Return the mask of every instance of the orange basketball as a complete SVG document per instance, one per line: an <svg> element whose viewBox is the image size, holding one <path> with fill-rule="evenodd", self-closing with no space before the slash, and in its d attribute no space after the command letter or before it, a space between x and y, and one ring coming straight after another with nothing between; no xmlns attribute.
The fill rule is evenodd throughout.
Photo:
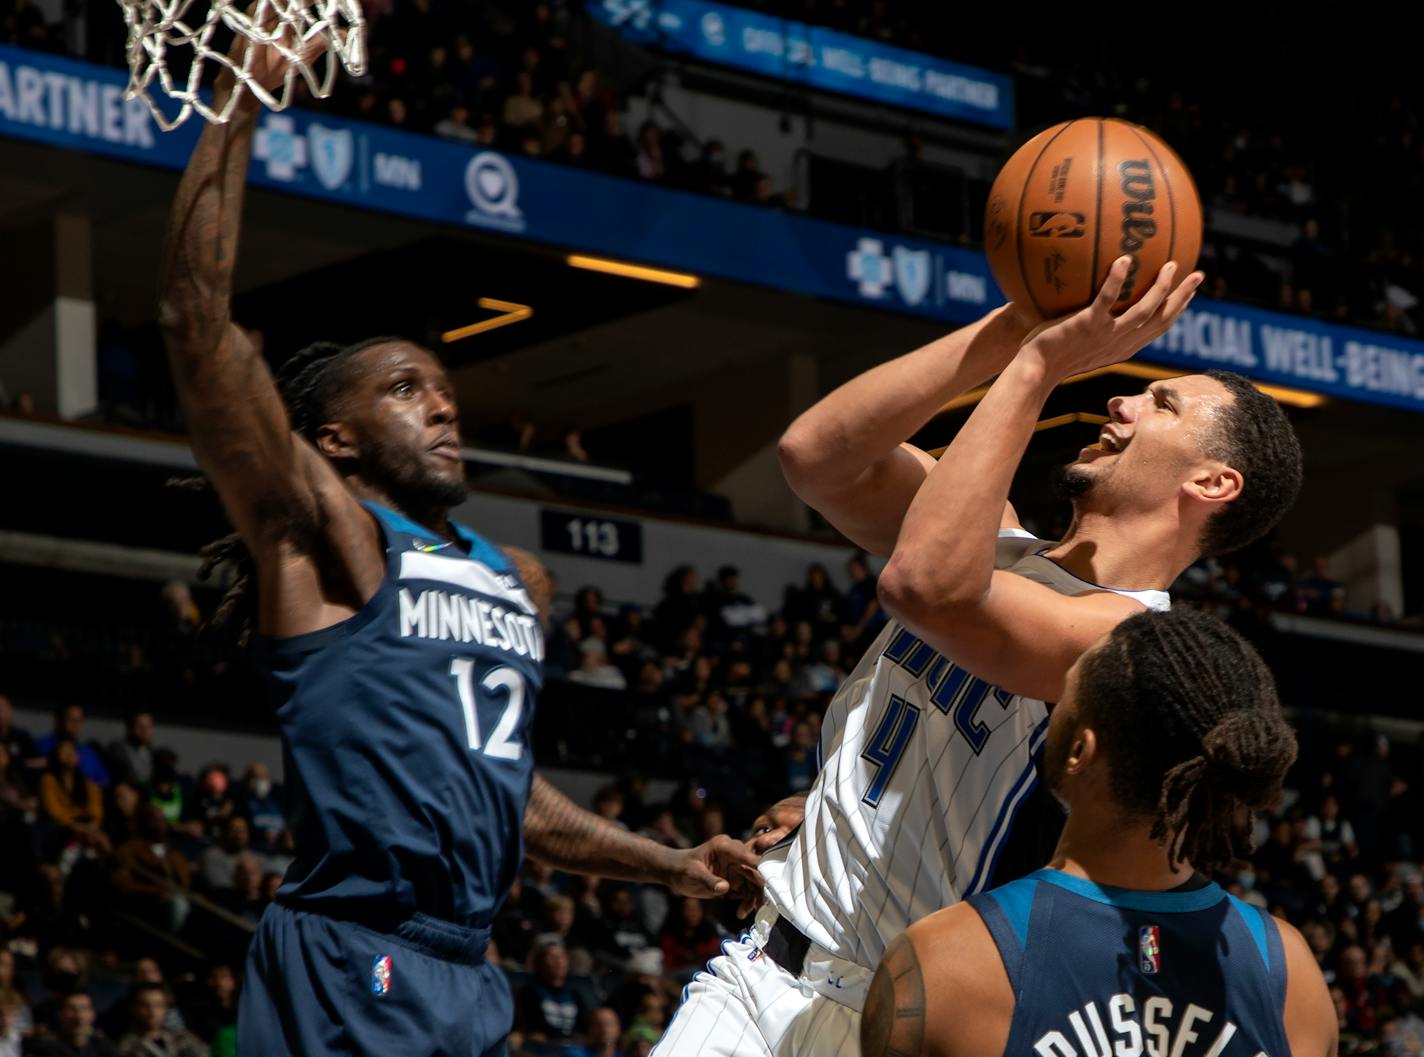
<svg viewBox="0 0 1424 1057"><path fill-rule="evenodd" d="M991 270L1005 296L1049 319L1086 307L1099 290L1113 261L1127 253L1134 261L1116 310L1124 310L1143 296L1164 264L1175 260L1182 278L1196 266L1202 238L1202 211L1194 180L1178 156L1151 131L1127 122L1108 118L1086 118L1055 125L1026 142L1007 162L993 184L986 209L985 240Z"/></svg>

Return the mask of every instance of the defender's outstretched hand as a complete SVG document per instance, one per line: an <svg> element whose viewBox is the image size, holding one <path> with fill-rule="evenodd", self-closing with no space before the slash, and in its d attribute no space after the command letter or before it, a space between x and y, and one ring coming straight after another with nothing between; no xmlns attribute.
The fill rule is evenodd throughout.
<svg viewBox="0 0 1424 1057"><path fill-rule="evenodd" d="M727 835L719 835L699 846L676 853L673 867L664 883L677 895L699 898L713 898L733 894L745 899L760 893L763 882L757 870L759 856L744 844Z"/></svg>
<svg viewBox="0 0 1424 1057"><path fill-rule="evenodd" d="M1178 284L1176 264L1166 264L1141 300L1118 316L1112 312L1128 275L1132 258L1124 256L1115 261L1101 290L1091 305L1069 316L1043 323L1030 333L1019 354L1038 358L1050 375L1059 380L1126 360L1168 331L1194 295L1205 276L1197 271Z"/></svg>

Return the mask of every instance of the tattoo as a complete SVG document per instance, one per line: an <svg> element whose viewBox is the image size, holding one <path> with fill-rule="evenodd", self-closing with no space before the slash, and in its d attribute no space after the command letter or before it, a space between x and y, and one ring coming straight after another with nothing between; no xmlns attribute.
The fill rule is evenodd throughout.
<svg viewBox="0 0 1424 1057"><path fill-rule="evenodd" d="M671 869L672 855L669 850L651 840L636 835L576 805L541 777L535 775L525 816L525 836L529 855L557 868L616 879L666 883Z"/></svg>
<svg viewBox="0 0 1424 1057"><path fill-rule="evenodd" d="M861 1020L861 1042L863 1057L921 1057L925 1052L925 1000L922 971L912 943L903 933L891 943L871 983Z"/></svg>

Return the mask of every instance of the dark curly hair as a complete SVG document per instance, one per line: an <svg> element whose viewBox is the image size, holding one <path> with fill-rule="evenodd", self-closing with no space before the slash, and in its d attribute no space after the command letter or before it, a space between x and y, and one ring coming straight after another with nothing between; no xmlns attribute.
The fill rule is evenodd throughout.
<svg viewBox="0 0 1424 1057"><path fill-rule="evenodd" d="M380 336L345 345L325 341L313 343L289 357L278 370L275 380L294 432L314 443L321 426L331 421L352 378L351 369L358 354L372 347L406 340L398 337ZM205 628L216 633L232 631L239 644L246 644L253 626L254 601L253 592L255 566L250 552L236 532L202 546L198 579L206 580L225 565L231 570L231 578L218 607ZM169 482L178 487L206 490L210 485L205 477L197 476Z"/></svg>
<svg viewBox="0 0 1424 1057"><path fill-rule="evenodd" d="M1205 872L1225 866L1250 850L1251 812L1274 804L1297 751L1295 735L1282 716L1273 677L1256 651L1220 619L1188 607L1161 613L1142 613L1120 623L1103 645L1082 658L1077 693L1083 724L1093 729L1106 756L1112 798L1131 816L1152 819L1151 836L1165 843L1172 866L1184 861Z"/></svg>
<svg viewBox="0 0 1424 1057"><path fill-rule="evenodd" d="M1292 507L1300 491L1303 474L1302 450L1292 425L1278 404L1237 373L1211 369L1205 375L1224 386L1233 398L1206 445L1206 454L1240 471L1244 481L1242 492L1207 522L1200 545L1203 556L1217 555L1242 548L1270 531Z"/></svg>

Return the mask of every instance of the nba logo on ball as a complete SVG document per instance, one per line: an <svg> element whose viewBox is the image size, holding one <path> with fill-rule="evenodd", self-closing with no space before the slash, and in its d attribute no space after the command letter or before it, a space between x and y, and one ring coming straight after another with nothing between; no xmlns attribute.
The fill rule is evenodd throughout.
<svg viewBox="0 0 1424 1057"><path fill-rule="evenodd" d="M383 995L388 993L391 985L392 963L390 956L379 956L374 959L372 971L371 988L373 994Z"/></svg>
<svg viewBox="0 0 1424 1057"><path fill-rule="evenodd" d="M475 209L466 214L466 220L472 224L510 231L522 231L526 225L518 205L519 185L517 174L507 159L495 152L485 151L474 156L468 164L465 173L465 189Z"/></svg>
<svg viewBox="0 0 1424 1057"><path fill-rule="evenodd" d="M1141 971L1145 974L1156 974L1160 968L1160 935L1158 926L1144 926L1139 929L1139 959Z"/></svg>

